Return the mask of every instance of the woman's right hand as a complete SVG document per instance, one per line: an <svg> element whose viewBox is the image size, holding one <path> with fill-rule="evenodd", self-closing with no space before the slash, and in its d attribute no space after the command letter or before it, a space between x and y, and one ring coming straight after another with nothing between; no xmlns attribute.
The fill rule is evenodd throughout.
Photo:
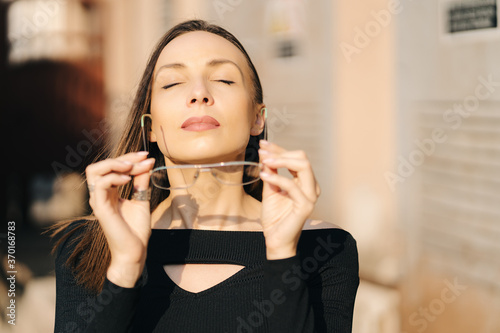
<svg viewBox="0 0 500 333"><path fill-rule="evenodd" d="M111 262L107 272L107 278L116 285L128 288L133 287L142 273L146 257L147 246L151 231L150 200L127 200L119 197L118 186L127 184L134 175L133 185L135 191L147 190L149 186L150 171L154 165L154 158L147 159L147 152L127 153L117 158L108 159L89 165L86 169L87 184L94 189L90 192L90 198L89 202L107 240L111 255Z"/></svg>

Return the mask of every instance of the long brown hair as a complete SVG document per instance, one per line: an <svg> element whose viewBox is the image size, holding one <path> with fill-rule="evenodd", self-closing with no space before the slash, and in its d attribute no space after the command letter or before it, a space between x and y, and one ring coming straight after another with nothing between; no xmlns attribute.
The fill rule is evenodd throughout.
<svg viewBox="0 0 500 333"><path fill-rule="evenodd" d="M249 56L240 42L231 33L219 26L208 23L202 20L190 20L176 25L163 36L151 54L136 93L135 99L126 122L125 130L115 150L109 153L109 157L117 157L129 152L139 151L143 149L141 122L142 114L150 113L151 95L151 89L153 72L160 54L166 45L175 38L188 32L203 31L215 34L224 38L237 47L243 54L247 60L253 85L254 103L259 104L263 103L263 92L257 72ZM54 247L53 252L68 238L83 227L83 232L75 240L76 244L75 249L69 257L66 263L74 272L78 283L97 293L101 291L111 257L105 236L96 218L91 216L82 219L82 223L68 231L68 227L74 220L59 222L49 229L52 236L60 236ZM259 136L250 136L244 160L258 162L259 140L266 136L266 127ZM164 200L168 197L169 192L152 187L150 206L152 211ZM245 191L261 202L262 190L262 181L245 186ZM149 151L151 157L156 158L155 167L164 165L163 154L155 143L150 143ZM119 188L120 197L130 199L133 187L130 183Z"/></svg>

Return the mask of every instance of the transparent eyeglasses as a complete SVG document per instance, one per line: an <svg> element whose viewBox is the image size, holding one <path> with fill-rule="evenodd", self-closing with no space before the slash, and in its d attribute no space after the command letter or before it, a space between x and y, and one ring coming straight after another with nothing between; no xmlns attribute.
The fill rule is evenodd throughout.
<svg viewBox="0 0 500 333"><path fill-rule="evenodd" d="M260 180L260 171L262 166L260 163L244 161L235 161L233 162L224 162L209 164L187 165L164 166L156 168L151 171L151 182L156 187L165 190L173 190L186 189L194 185L202 173L208 172L221 184L226 185L239 186L251 184ZM144 117L150 117L150 114L144 114L141 118L141 124L143 137L144 149L147 150L147 143L144 124ZM182 179L182 185L170 186L169 178Z"/></svg>

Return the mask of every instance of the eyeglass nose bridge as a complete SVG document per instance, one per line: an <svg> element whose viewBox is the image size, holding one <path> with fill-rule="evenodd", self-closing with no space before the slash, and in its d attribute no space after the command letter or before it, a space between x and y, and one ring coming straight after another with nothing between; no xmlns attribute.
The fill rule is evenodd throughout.
<svg viewBox="0 0 500 333"><path fill-rule="evenodd" d="M210 171L210 168L204 168L202 169L196 169L195 173L193 177L194 181L193 179L193 186L194 184L199 177L199 176L201 172L205 172Z"/></svg>
<svg viewBox="0 0 500 333"><path fill-rule="evenodd" d="M196 182L199 177L200 173L201 172L210 171L210 168L206 168L202 169L197 169L194 174L192 182L190 182L188 186L174 187L170 188L170 190L174 190L187 189L193 186Z"/></svg>
<svg viewBox="0 0 500 333"><path fill-rule="evenodd" d="M201 172L211 172L212 175L215 176L214 171L213 173L212 168L199 168L198 170L197 168L195 174L193 178L194 178L193 185L199 177Z"/></svg>
<svg viewBox="0 0 500 333"><path fill-rule="evenodd" d="M205 172L210 172L213 177L220 183L223 184L223 183L219 178L217 174L216 168L214 167L206 167L198 169L195 175L195 179L197 179L199 177L200 173Z"/></svg>
<svg viewBox="0 0 500 333"><path fill-rule="evenodd" d="M227 183L222 180L221 180L217 174L216 167L207 167L203 168L197 169L195 174L193 178L193 182L187 187L189 187L193 186L199 177L201 172L210 172L213 177L221 184L225 184Z"/></svg>
<svg viewBox="0 0 500 333"><path fill-rule="evenodd" d="M215 175L213 171L212 168L208 167L209 168L201 168L197 169L194 176L194 180L196 181L199 177L200 173L205 172L211 172L211 173L214 177Z"/></svg>
<svg viewBox="0 0 500 333"><path fill-rule="evenodd" d="M197 180L201 172L210 172L213 177L220 183L222 184L226 184L227 183L223 180L219 178L221 177L217 174L217 167L205 167L197 170L195 175L194 177L195 181Z"/></svg>

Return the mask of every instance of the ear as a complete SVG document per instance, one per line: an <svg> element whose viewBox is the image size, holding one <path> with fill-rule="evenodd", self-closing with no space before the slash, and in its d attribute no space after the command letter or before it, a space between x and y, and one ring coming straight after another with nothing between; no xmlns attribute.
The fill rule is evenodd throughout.
<svg viewBox="0 0 500 333"><path fill-rule="evenodd" d="M147 137L148 141L153 142L157 142L157 139L155 133L151 130L149 130L147 134ZM152 120L152 116L149 114L143 114L141 117L141 126L144 134L145 125L144 122L145 122L145 118L149 118L152 123ZM152 126L152 124L151 123L151 128Z"/></svg>
<svg viewBox="0 0 500 333"><path fill-rule="evenodd" d="M262 133L265 123L267 116L267 109L265 105L266 104L259 104L256 106L255 119L251 129L250 134L253 136L257 136Z"/></svg>
<svg viewBox="0 0 500 333"><path fill-rule="evenodd" d="M157 142L157 138L155 133L151 130L148 133L148 140L151 142Z"/></svg>

